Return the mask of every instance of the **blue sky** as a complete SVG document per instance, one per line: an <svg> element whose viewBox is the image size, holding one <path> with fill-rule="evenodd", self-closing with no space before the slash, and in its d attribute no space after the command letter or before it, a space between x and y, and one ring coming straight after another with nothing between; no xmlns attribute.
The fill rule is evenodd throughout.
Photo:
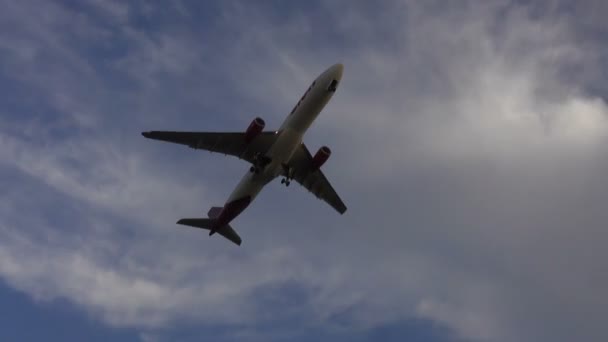
<svg viewBox="0 0 608 342"><path fill-rule="evenodd" d="M180 341L332 340L367 341L605 341L608 234L605 229L608 163L604 153L608 138L606 4L602 1L441 1L352 1L268 2L36 1L0 1L0 197L0 340L34 341L49 337L54 340ZM141 130L243 131L256 115L264 118L269 129L277 128L316 75L338 61L346 65L340 89L304 138L311 151L327 144L334 153L323 169L350 209L343 217L302 189L271 183L233 225L245 241L241 247L174 224L178 218L202 215L212 206L221 205L248 166L235 159L142 139Z"/></svg>

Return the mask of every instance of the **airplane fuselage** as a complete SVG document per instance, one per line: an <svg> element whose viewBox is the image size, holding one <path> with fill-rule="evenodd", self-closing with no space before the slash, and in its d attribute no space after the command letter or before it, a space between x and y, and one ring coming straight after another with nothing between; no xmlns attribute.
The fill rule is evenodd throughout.
<svg viewBox="0 0 608 342"><path fill-rule="evenodd" d="M278 136L275 142L264 156L269 162L255 172L247 171L229 197L216 221L214 229L211 230L211 234L216 230L227 224L242 212L268 183L285 172L285 167L289 165L290 160L302 142L303 136L333 95L341 79L343 71L343 64L335 64L329 68L316 78L290 113L277 132Z"/></svg>

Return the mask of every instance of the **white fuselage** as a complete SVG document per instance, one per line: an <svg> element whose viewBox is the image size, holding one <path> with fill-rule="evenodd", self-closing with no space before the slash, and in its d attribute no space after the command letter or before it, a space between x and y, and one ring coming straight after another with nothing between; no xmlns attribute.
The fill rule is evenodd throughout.
<svg viewBox="0 0 608 342"><path fill-rule="evenodd" d="M288 164L295 151L301 145L304 134L331 98L335 91L328 90L332 81L337 85L341 79L343 70L342 64L335 64L317 77L288 116L276 133L278 138L265 155L272 161L262 169L259 173L247 172L228 198L226 204L247 197L252 201L267 183L273 180L283 172L283 165Z"/></svg>

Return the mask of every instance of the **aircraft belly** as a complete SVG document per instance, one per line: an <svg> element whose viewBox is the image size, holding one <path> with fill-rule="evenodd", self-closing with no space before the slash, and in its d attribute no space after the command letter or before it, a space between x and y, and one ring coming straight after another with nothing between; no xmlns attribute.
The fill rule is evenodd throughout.
<svg viewBox="0 0 608 342"><path fill-rule="evenodd" d="M311 103L301 107L289 120L286 128L291 130L296 133L303 136L306 131L319 114L323 107L323 103Z"/></svg>
<svg viewBox="0 0 608 342"><path fill-rule="evenodd" d="M249 172L247 172L229 197L227 203L246 197L249 197L251 201L256 197L263 187L267 182L265 182L262 174L256 174Z"/></svg>
<svg viewBox="0 0 608 342"><path fill-rule="evenodd" d="M270 149L268 154L272 161L268 171L278 171L278 173L272 172L276 176L282 171L281 168L283 163L287 163L295 152L297 148L301 143L302 139L302 134L288 127L282 131L280 136Z"/></svg>

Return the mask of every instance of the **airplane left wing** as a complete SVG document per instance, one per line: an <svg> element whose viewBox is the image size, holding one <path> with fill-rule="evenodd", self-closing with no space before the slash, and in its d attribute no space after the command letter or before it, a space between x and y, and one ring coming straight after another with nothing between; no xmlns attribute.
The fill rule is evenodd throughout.
<svg viewBox="0 0 608 342"><path fill-rule="evenodd" d="M347 209L347 208L339 196L333 188L321 170L319 169L314 170L312 167L312 162L313 158L306 146L302 143L298 148L290 160L289 165L293 170L293 179L295 180L318 198L326 202L342 215ZM282 175L286 176L285 171Z"/></svg>
<svg viewBox="0 0 608 342"><path fill-rule="evenodd" d="M235 156L254 164L254 158L257 153L265 154L278 137L274 132L262 132L258 135L250 142L246 142L246 134L243 132L190 132L165 131L148 131L141 134L147 138L175 143L185 145L195 149L200 149Z"/></svg>

